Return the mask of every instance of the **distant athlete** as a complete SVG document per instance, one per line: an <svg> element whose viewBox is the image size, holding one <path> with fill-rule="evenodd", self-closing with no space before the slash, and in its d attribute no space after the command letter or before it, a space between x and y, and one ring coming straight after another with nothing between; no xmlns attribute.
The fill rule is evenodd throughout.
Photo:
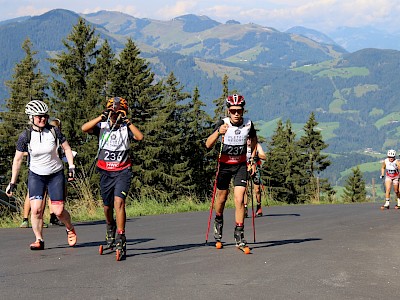
<svg viewBox="0 0 400 300"><path fill-rule="evenodd" d="M397 197L397 205L394 207L399 210L400 206L400 201L399 182L400 172L399 174L400 162L396 157L396 151L392 149L387 151L387 158L383 161L381 169L381 179L385 178L385 203L381 207L381 209L390 209L390 194L391 188L393 185L393 189Z"/></svg>
<svg viewBox="0 0 400 300"><path fill-rule="evenodd" d="M256 171L255 175L250 179L253 180L254 188L254 193L256 197L256 201L257 203L255 216L260 218L263 214L262 210L261 195L261 182L262 184L261 175L261 169L262 161L266 160L266 155L260 143L257 143L256 147L256 151L253 160L252 157L251 141L249 138L247 141L247 161L248 167L251 170L252 163L256 165ZM245 217L248 218L248 207L247 209L248 204L247 193L245 195ZM249 189L249 182L247 187Z"/></svg>

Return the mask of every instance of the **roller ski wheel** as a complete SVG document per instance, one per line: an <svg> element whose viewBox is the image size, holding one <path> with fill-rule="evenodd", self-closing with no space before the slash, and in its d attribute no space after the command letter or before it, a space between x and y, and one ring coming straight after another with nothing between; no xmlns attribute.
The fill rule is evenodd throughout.
<svg viewBox="0 0 400 300"><path fill-rule="evenodd" d="M221 241L216 241L215 245L216 249L222 249L223 247L223 245Z"/></svg>
<svg viewBox="0 0 400 300"><path fill-rule="evenodd" d="M106 240L106 245L100 245L98 251L101 256L106 250L108 250L113 251L115 247L115 240L116 228L115 224L108 224L107 226L106 233L105 242Z"/></svg>
<svg viewBox="0 0 400 300"><path fill-rule="evenodd" d="M116 250L116 261L121 261L122 259L125 255L123 250L117 249Z"/></svg>
<svg viewBox="0 0 400 300"><path fill-rule="evenodd" d="M115 245L113 244L109 244L111 245L105 245L107 246L100 245L98 251L100 255L103 255L105 251L113 251L115 247Z"/></svg>
<svg viewBox="0 0 400 300"><path fill-rule="evenodd" d="M238 245L237 248L243 252L245 254L251 254L251 252L250 248L246 245Z"/></svg>
<svg viewBox="0 0 400 300"><path fill-rule="evenodd" d="M116 246L115 244L116 252L116 260L119 261L120 261L125 258L126 254L126 239L125 235L118 235L115 241L116 241Z"/></svg>

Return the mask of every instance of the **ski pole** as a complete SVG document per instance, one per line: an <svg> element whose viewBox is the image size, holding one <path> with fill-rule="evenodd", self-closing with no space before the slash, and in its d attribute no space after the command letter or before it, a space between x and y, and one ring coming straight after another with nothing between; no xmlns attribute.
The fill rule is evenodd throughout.
<svg viewBox="0 0 400 300"><path fill-rule="evenodd" d="M253 184L253 180L250 175L249 177L250 181L250 193L252 208L252 220L253 234L253 238L254 244L256 241L255 224L255 214L254 209L253 192L254 185Z"/></svg>
<svg viewBox="0 0 400 300"><path fill-rule="evenodd" d="M224 139L224 135L222 135L221 142L221 144L218 156L217 165L216 175L215 177L213 190L212 199L210 207L208 222L207 230L206 235L206 240L205 244L207 244L208 240L209 230L210 230L210 226L212 215L213 208L215 199L216 190L217 180L219 172L220 163L220 159L222 151Z"/></svg>

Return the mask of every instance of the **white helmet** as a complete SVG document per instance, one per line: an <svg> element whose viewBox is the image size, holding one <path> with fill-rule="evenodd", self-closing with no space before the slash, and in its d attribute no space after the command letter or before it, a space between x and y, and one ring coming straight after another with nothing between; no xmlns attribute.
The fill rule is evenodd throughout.
<svg viewBox="0 0 400 300"><path fill-rule="evenodd" d="M43 115L44 115L48 113L48 107L46 103L40 100L32 100L26 105L25 109L25 113L30 116Z"/></svg>
<svg viewBox="0 0 400 300"><path fill-rule="evenodd" d="M388 150L387 155L389 157L395 157L396 155L396 151L392 149L390 150Z"/></svg>

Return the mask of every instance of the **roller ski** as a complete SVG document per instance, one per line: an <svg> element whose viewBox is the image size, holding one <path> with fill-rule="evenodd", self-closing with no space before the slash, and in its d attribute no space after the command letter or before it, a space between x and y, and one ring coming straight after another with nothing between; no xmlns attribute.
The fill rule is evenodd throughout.
<svg viewBox="0 0 400 300"><path fill-rule="evenodd" d="M222 218L218 218L216 217L214 221L214 230L215 246L218 250L219 249L223 248L222 240L223 224L223 220Z"/></svg>
<svg viewBox="0 0 400 300"><path fill-rule="evenodd" d="M388 201L386 201L385 204L380 207L381 210L389 210L390 208L390 202Z"/></svg>
<svg viewBox="0 0 400 300"><path fill-rule="evenodd" d="M116 239L115 240L116 256L116 260L119 261L125 258L126 256L126 239L125 234L118 234Z"/></svg>
<svg viewBox="0 0 400 300"><path fill-rule="evenodd" d="M241 250L244 254L251 254L250 249L247 245L247 243L245 239L244 238L244 227L242 226L236 226L235 229L234 233L234 237L237 249Z"/></svg>
<svg viewBox="0 0 400 300"><path fill-rule="evenodd" d="M397 205L394 206L395 211L396 210L400 209L400 200L398 197L397 201Z"/></svg>
<svg viewBox="0 0 400 300"><path fill-rule="evenodd" d="M101 245L99 247L99 254L102 255L104 251L108 250L113 251L115 247L115 238L116 230L116 226L115 224L113 225L107 225L106 238L106 244L105 246Z"/></svg>

